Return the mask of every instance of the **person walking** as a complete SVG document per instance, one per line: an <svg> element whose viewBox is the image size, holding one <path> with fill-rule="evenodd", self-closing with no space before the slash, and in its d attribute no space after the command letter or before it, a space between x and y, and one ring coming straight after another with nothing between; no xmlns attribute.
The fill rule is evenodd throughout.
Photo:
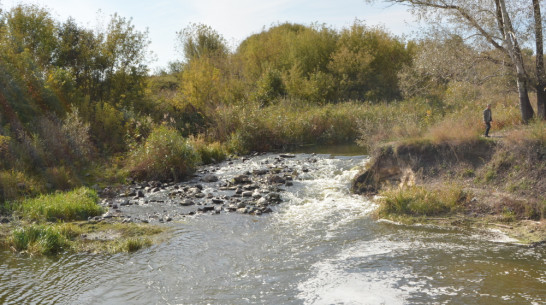
<svg viewBox="0 0 546 305"><path fill-rule="evenodd" d="M483 120L485 124L486 128L484 136L487 137L489 137L489 133L491 126L492 119L491 104L488 104L486 109L483 112Z"/></svg>

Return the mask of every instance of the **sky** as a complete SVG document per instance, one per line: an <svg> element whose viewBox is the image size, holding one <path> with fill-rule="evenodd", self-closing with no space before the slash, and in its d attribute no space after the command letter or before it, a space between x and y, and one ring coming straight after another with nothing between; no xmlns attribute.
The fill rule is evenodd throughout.
<svg viewBox="0 0 546 305"><path fill-rule="evenodd" d="M370 26L381 25L395 35L409 35L418 27L405 6L395 6L379 1L372 5L363 0L196 0L56 0L0 0L0 8L7 10L20 3L35 4L48 9L57 20L63 21L72 16L76 22L89 28L98 28L109 20L109 16L115 13L132 20L137 29L141 31L148 29L151 42L150 49L153 55L149 64L152 69L164 67L171 61L182 60L182 56L176 49L176 32L180 31L192 23L202 23L210 26L224 37L233 49L249 36L278 23L289 22L309 25L316 22L337 29L348 27L357 19Z"/></svg>

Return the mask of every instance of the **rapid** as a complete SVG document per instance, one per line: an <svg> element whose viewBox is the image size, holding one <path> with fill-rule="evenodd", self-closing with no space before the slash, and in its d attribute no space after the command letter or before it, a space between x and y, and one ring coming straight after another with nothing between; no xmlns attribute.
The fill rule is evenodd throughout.
<svg viewBox="0 0 546 305"><path fill-rule="evenodd" d="M406 226L371 218L375 205L371 200L349 193L350 181L368 158L364 156L345 156L298 154L285 162L299 173L291 186L286 186L281 194L283 202L273 208L273 212L259 216L235 213L205 214L190 216L165 224L172 228L172 234L166 242L129 254L66 254L53 258L18 255L8 251L0 251L0 304L336 304L544 304L546 300L545 247L528 247L506 242L498 234L459 229L443 229L425 226ZM273 159L274 154L251 157L245 162L223 163L214 167L214 173L222 180L228 180L242 172L261 168L266 160Z"/></svg>

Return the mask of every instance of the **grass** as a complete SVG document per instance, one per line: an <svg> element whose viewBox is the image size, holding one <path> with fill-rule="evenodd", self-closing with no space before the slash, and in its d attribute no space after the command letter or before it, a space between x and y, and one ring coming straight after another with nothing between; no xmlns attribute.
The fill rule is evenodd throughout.
<svg viewBox="0 0 546 305"><path fill-rule="evenodd" d="M379 207L376 214L380 217L401 216L434 216L452 213L463 209L467 199L467 197L461 186L447 186L441 190L429 190L424 187L418 186L412 186L404 188L387 190L380 192L381 199L379 201Z"/></svg>
<svg viewBox="0 0 546 305"><path fill-rule="evenodd" d="M174 128L165 125L161 125L153 129L151 133L142 146L135 151L128 158L129 170L134 177L140 179L153 179L164 180L171 179L178 180L186 177L192 174L199 161L200 157L191 144Z"/></svg>
<svg viewBox="0 0 546 305"><path fill-rule="evenodd" d="M32 254L53 255L61 252L70 247L69 243L65 237L56 227L47 225L33 225L25 227L14 230L8 240L8 244L15 250L21 252L28 252Z"/></svg>
<svg viewBox="0 0 546 305"><path fill-rule="evenodd" d="M3 229L0 235L5 235L2 241L3 245L17 252L22 252L34 255L54 255L64 252L82 252L105 253L134 252L150 246L160 238L166 229L162 227L137 224L103 223L72 222L74 223L50 223L25 225L7 232Z"/></svg>
<svg viewBox="0 0 546 305"><path fill-rule="evenodd" d="M67 221L86 220L90 217L99 215L104 212L103 208L97 204L98 200L98 196L95 191L85 187L83 187L64 193L57 193L50 195L42 195L38 197L24 200L16 205L16 210L20 212L22 217L29 220L42 221Z"/></svg>
<svg viewBox="0 0 546 305"><path fill-rule="evenodd" d="M205 164L210 164L219 162L224 161L227 157L227 150L225 146L219 142L207 142L203 135L197 136L190 136L188 140L190 144L199 155L200 163Z"/></svg>

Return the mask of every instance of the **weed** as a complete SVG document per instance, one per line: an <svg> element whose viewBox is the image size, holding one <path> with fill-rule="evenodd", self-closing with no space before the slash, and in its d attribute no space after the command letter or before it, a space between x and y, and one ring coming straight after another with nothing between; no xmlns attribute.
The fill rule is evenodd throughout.
<svg viewBox="0 0 546 305"><path fill-rule="evenodd" d="M18 208L24 218L32 220L45 221L55 221L59 220L63 221L86 220L90 217L99 215L103 213L103 208L97 205L98 197L95 191L88 188L83 187L66 193L58 193L50 195L42 195L36 198L26 199L20 203Z"/></svg>
<svg viewBox="0 0 546 305"><path fill-rule="evenodd" d="M162 125L153 129L145 144L138 149L133 153L129 162L129 170L136 178L149 179L173 179L177 180L192 174L199 160L199 155L187 140L175 129L164 125Z"/></svg>
<svg viewBox="0 0 546 305"><path fill-rule="evenodd" d="M463 208L466 200L466 195L460 186L452 186L442 190L428 190L423 187L413 186L394 190L383 191L379 194L383 197L380 201L380 206L377 212L379 216L399 215L422 216L430 216L448 213L455 212Z"/></svg>
<svg viewBox="0 0 546 305"><path fill-rule="evenodd" d="M13 231L8 243L10 245L17 251L26 251L32 254L38 254L49 255L56 254L69 247L69 245L65 237L54 227L46 225L31 225L31 226L20 228Z"/></svg>

